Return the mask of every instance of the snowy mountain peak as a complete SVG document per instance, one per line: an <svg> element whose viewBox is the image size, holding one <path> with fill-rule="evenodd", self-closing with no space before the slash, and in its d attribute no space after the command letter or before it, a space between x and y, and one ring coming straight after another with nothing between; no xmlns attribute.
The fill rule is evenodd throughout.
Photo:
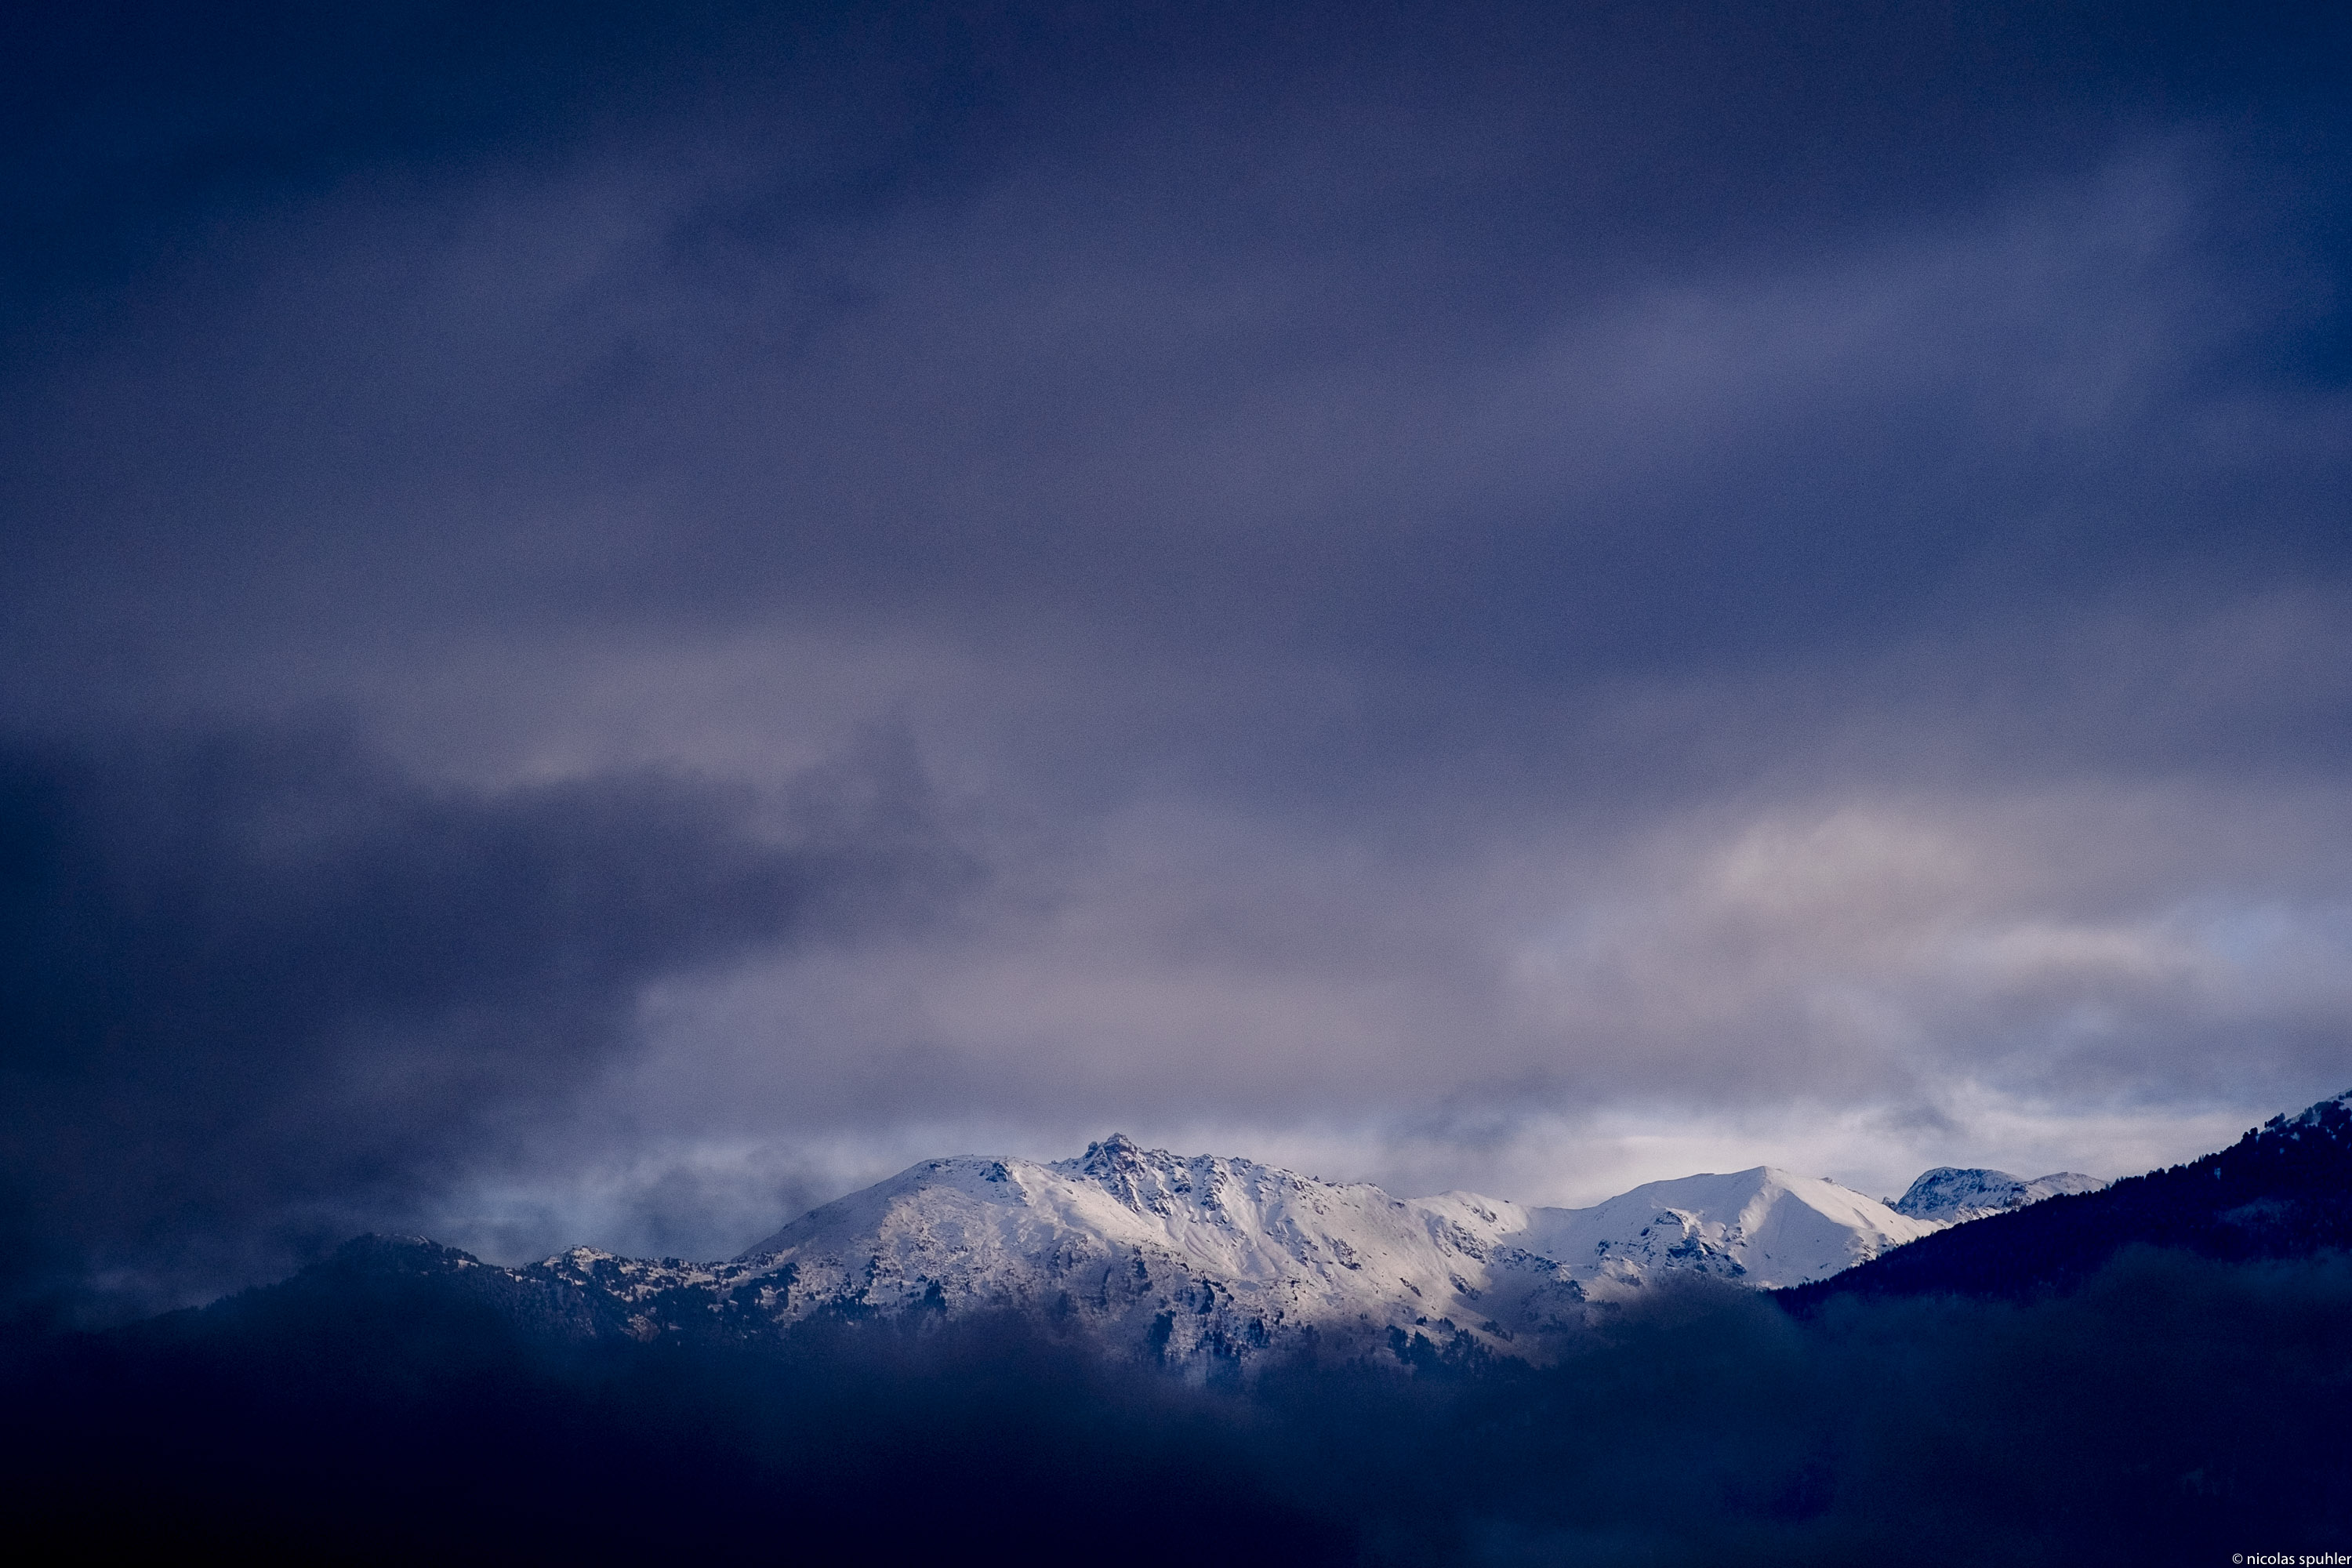
<svg viewBox="0 0 2352 1568"><path fill-rule="evenodd" d="M1961 1223L2039 1202L2052 1196L2098 1191L2110 1184L2079 1173L2055 1173L2029 1180L2001 1171L1981 1168L1937 1167L1922 1173L1892 1206L1896 1212L1913 1218L1947 1224Z"/></svg>
<svg viewBox="0 0 2352 1568"><path fill-rule="evenodd" d="M1055 1163L1049 1169L1089 1180L1134 1211L1168 1217L1181 1206L1210 1212L1219 1209L1221 1190L1235 1176L1284 1177L1290 1175L1247 1161L1222 1161L1211 1156L1179 1157L1164 1150L1146 1150L1123 1133L1117 1133L1092 1144L1077 1159Z"/></svg>
<svg viewBox="0 0 2352 1568"><path fill-rule="evenodd" d="M971 1157L928 1162L798 1219L724 1268L723 1289L751 1291L781 1322L823 1312L1020 1310L1179 1362L1246 1357L1281 1340L1381 1343L1390 1330L1506 1345L1516 1332L1563 1326L1582 1299L1542 1259L1491 1258L1476 1238L1370 1186L1331 1184L1244 1159L1176 1155L1115 1136L1056 1163Z"/></svg>
<svg viewBox="0 0 2352 1568"><path fill-rule="evenodd" d="M1100 1142L1089 1143L1084 1154L1072 1163L1089 1175L1132 1168L1143 1163L1148 1153L1166 1163L1175 1158L1165 1151L1146 1151L1126 1133L1115 1132Z"/></svg>

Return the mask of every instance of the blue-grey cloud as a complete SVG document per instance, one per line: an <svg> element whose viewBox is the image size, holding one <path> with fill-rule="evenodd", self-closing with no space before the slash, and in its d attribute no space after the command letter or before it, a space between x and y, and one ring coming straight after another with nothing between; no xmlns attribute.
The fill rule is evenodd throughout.
<svg viewBox="0 0 2352 1568"><path fill-rule="evenodd" d="M472 1060L497 1089L414 1164L418 1213L518 1249L595 1226L677 1247L950 1140L1048 1152L1108 1130L1237 1141L1402 1183L1512 1184L1539 1199L1648 1176L1627 1130L1647 1117L1675 1161L1782 1159L1899 1186L1911 1162L2092 1169L2201 1148L2215 1126L2340 1088L2352 1003L2344 994L2348 468L2339 21L2289 8L2192 19L2096 5L1893 15L1835 6L1129 9L708 6L665 14L515 8L477 24L426 6L189 25L141 11L37 28L17 117L0 380L0 721L77 760L63 798L110 824L157 787L156 732L257 732L323 702L350 716L356 758L301 773L304 811L377 812L328 883L406 861L428 799L481 819L390 906L457 968L333 950L281 997L252 959L316 890L227 853L176 862L181 914L140 927L96 889L128 848L87 848L58 884L176 965L234 977L254 1034L408 1083ZM982 845L992 875L941 919L849 945L797 943L822 816L799 781L880 727L905 754L838 778L922 777L940 791L903 844L870 811L835 831L852 857ZM205 1190L195 1143L157 1131L148 1191ZM57 965L42 1005L112 1017L102 973ZM326 1161L317 1212L356 1213L372 1175ZM254 1108L228 1058L196 1052L182 1076ZM60 1180L95 1156L64 1131L25 1146ZM300 1096L274 1111L299 1148L328 1113ZM252 923L216 952L205 935L254 887ZM541 910L509 943L502 882Z"/></svg>
<svg viewBox="0 0 2352 1568"><path fill-rule="evenodd" d="M513 1147L516 1123L557 1111L635 1044L634 994L651 978L723 963L750 949L842 932L938 905L970 868L925 816L919 777L839 769L765 826L740 790L654 774L575 779L492 793L432 786L330 730L211 731L96 753L18 744L6 753L0 832L5 849L5 1232L11 1307L27 1310L102 1279L133 1305L225 1283L364 1225L411 1222L450 1180Z"/></svg>

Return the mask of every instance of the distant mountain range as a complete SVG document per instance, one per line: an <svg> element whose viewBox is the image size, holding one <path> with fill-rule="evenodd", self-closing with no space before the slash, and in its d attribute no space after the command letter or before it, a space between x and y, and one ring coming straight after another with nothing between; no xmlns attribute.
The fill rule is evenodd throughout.
<svg viewBox="0 0 2352 1568"><path fill-rule="evenodd" d="M1769 1167L1648 1184L1587 1209L1530 1207L1465 1192L1405 1201L1367 1184L1337 1184L1244 1159L1172 1155L1115 1135L1055 1163L975 1156L932 1160L810 1213L730 1261L626 1258L583 1246L525 1268L500 1268L420 1239L368 1238L345 1250L342 1268L437 1277L520 1321L569 1338L754 1339L814 1320L1014 1311L1149 1361L1197 1369L1249 1363L1272 1351L1381 1354L1420 1337L1453 1352L1538 1359L1607 1302L1666 1274L1694 1273L1769 1289L1828 1278L1942 1229L1950 1215L2031 1202L2091 1178L2065 1176L2028 1184L1997 1172L1932 1171L1905 1196L1910 1214L1827 1181Z"/></svg>
<svg viewBox="0 0 2352 1568"><path fill-rule="evenodd" d="M2067 1284L2134 1240L2231 1258L2352 1245L2352 1094L2255 1129L2231 1151L2111 1185L2072 1172L2027 1180L1997 1171L1945 1167L1925 1173L1895 1205L1771 1166L1648 1184L1586 1209L1527 1206L1461 1191L1408 1201L1365 1184L1333 1184L1244 1159L1176 1155L1114 1135L1060 1163L972 1156L931 1160L807 1214L731 1260L709 1263L624 1258L583 1246L524 1268L501 1268L419 1238L362 1237L328 1267L350 1278L434 1279L524 1328L568 1340L758 1341L814 1321L950 1319L1007 1311L1147 1362L1202 1371L1297 1351L1340 1357L1403 1355L1417 1339L1446 1353L1541 1360L1616 1302L1668 1276L1699 1275L1772 1291L1801 1311L1839 1292L2011 1294Z"/></svg>
<svg viewBox="0 0 2352 1568"><path fill-rule="evenodd" d="M1244 1159L1172 1155L1115 1135L1061 1163L974 1157L932 1160L810 1213L730 1261L629 1258L582 1247L525 1268L500 1268L418 1238L366 1237L344 1249L341 1268L436 1276L518 1321L571 1338L757 1339L818 1320L1017 1313L1146 1360L1199 1370L1292 1351L1379 1354L1418 1334L1454 1352L1540 1358L1559 1335L1583 1328L1592 1309L1663 1274L1690 1272L1765 1288L1825 1277L1937 1228L1834 1184L1768 1167L1651 1184L1588 1209L1528 1207L1465 1192L1403 1201L1373 1185L1332 1184Z"/></svg>

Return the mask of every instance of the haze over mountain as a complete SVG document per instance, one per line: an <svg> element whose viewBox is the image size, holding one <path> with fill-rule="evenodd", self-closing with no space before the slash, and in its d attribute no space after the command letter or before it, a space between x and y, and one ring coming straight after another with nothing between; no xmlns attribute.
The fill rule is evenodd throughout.
<svg viewBox="0 0 2352 1568"><path fill-rule="evenodd" d="M582 1246L526 1268L500 1268L421 1239L370 1238L340 1255L377 1268L450 1276L530 1322L564 1323L583 1336L768 1338L819 1319L925 1320L1012 1314L1127 1358L1202 1373L1268 1360L1390 1358L1417 1338L1447 1352L1549 1361L1593 1325L1592 1313L1678 1278L1704 1278L1764 1289L1823 1279L1940 1228L1826 1181L1767 1168L1650 1184L1584 1210L1529 1207L1466 1192L1401 1200L1369 1184L1336 1184L1241 1158L1170 1155L1117 1134L1055 1163L978 1156L932 1160L813 1211L727 1262L634 1259Z"/></svg>
<svg viewBox="0 0 2352 1568"><path fill-rule="evenodd" d="M826 1321L928 1321L1009 1315L1132 1360L1193 1372L1296 1360L1407 1359L1416 1342L1433 1353L1549 1362L1584 1343L1612 1310L1677 1281L1704 1280L1781 1291L1802 1310L1842 1293L2023 1292L2076 1286L2120 1247L2164 1245L2229 1258L2301 1256L2352 1243L2352 1091L2252 1129L2234 1147L2184 1166L2111 1184L2069 1173L2028 1183L1984 1169L1937 1168L1912 1184L1909 1215L1829 1182L1768 1168L1651 1183L1587 1209L1529 1207L1466 1192L1402 1200L1367 1184L1336 1184L1241 1158L1170 1155L1116 1134L1060 1163L970 1156L932 1160L811 1212L724 1263L632 1259L582 1246L527 1268L501 1268L420 1239L371 1238L343 1249L344 1264L404 1278L446 1278L513 1320L588 1339L765 1341Z"/></svg>

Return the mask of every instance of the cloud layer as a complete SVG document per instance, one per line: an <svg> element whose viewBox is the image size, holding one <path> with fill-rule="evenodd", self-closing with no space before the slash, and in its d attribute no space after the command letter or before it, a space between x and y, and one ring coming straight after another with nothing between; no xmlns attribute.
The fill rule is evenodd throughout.
<svg viewBox="0 0 2352 1568"><path fill-rule="evenodd" d="M2315 66L2341 40L2299 13L2162 26L2134 11L2042 6L1949 18L1648 7L1083 16L1004 7L761 13L710 5L648 23L593 9L457 28L424 7L199 30L133 9L110 34L63 19L35 29L8 188L31 222L5 252L0 679L20 944L7 1026L30 1108L9 1136L19 1245L58 1262L206 1289L337 1226L425 1226L497 1251L573 1241L702 1251L947 1142L1059 1154L1115 1126L1398 1183L1572 1201L1688 1168L1778 1160L1889 1190L1931 1162L2122 1172L2350 1083L2347 462L2341 88Z"/></svg>

